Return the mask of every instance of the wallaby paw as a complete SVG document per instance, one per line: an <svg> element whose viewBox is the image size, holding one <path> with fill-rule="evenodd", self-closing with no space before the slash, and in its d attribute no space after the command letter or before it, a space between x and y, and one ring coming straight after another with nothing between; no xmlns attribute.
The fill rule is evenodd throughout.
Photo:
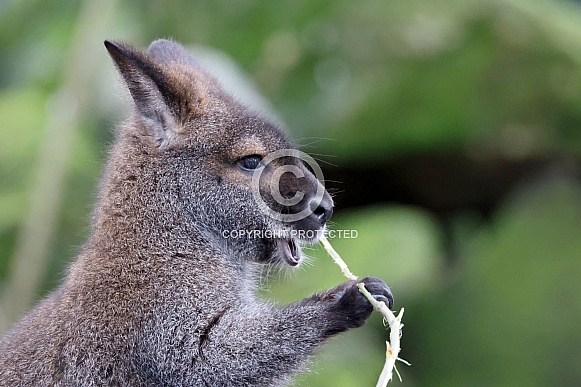
<svg viewBox="0 0 581 387"><path fill-rule="evenodd" d="M336 300L331 306L329 310L329 327L327 331L327 335L331 335L342 332L348 329L360 327L364 324L371 314L373 310L372 306L359 290L357 286L358 282L363 282L367 290L379 301L384 301L390 309L393 307L393 297L391 291L384 281L375 277L368 277L361 281L353 280L340 285L331 291L337 296Z"/></svg>
<svg viewBox="0 0 581 387"><path fill-rule="evenodd" d="M382 280L378 278L374 277L366 277L362 282L364 283L365 287L377 301L381 301L385 302L389 309L392 309L394 305L394 299L390 289L388 285Z"/></svg>

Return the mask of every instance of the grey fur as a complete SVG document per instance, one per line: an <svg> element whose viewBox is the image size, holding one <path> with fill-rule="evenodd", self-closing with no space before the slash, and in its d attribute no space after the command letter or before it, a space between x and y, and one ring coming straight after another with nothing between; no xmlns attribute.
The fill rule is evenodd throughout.
<svg viewBox="0 0 581 387"><path fill-rule="evenodd" d="M65 282L0 339L0 386L157 386L268 386L285 384L303 368L312 352L331 336L364 323L372 309L351 281L279 309L258 298L255 293L256 274L265 263L284 262L280 240L223 238L224 230L320 230L330 215L332 201L326 192L318 214L290 224L275 221L257 209L250 190L251 173L240 168L240 159L253 154L265 155L273 151L293 147L282 132L225 94L216 82L177 43L156 40L146 54L126 45L106 41L106 46L130 90L136 109L131 118L118 129L117 140L111 151L94 214L92 234L77 259L70 266ZM278 160L302 167L307 177L301 179L285 174L280 180L280 191L290 196L300 190L307 193L306 201L280 211L296 211L307 205L320 182L296 160ZM364 281L371 292L392 301L390 290L381 280L368 277Z"/></svg>

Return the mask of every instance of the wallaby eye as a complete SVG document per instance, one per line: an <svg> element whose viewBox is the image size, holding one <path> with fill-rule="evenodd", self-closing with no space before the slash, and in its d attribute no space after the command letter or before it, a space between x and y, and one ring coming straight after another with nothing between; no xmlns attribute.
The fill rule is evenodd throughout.
<svg viewBox="0 0 581 387"><path fill-rule="evenodd" d="M239 159L238 162L239 167L245 170L250 171L257 169L262 159L262 156L254 154L255 155L251 155L245 156Z"/></svg>

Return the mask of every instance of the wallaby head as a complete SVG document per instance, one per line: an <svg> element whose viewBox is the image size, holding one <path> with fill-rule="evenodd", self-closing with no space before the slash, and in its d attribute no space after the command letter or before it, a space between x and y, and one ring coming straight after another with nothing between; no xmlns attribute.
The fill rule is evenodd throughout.
<svg viewBox="0 0 581 387"><path fill-rule="evenodd" d="M300 244L317 240L317 232L323 229L332 212L332 200L316 176L304 164L301 155L280 129L234 99L178 44L167 40L156 40L145 53L126 45L107 41L105 45L128 87L135 106L135 114L120 130L118 141L109 165L111 179L106 180L103 196L106 218L116 211L106 207L118 205L127 206L118 210L129 216L134 211L153 210L137 218L152 221L147 227L165 227L167 244L172 239L183 241L195 233L218 242L235 258L266 262L284 261L293 266L299 263L301 256ZM136 162L143 173L138 176L135 172ZM143 206L142 200L150 200L150 205ZM131 203L136 200L140 202L131 209ZM97 209L97 228L101 221ZM161 197L166 203L157 203Z"/></svg>

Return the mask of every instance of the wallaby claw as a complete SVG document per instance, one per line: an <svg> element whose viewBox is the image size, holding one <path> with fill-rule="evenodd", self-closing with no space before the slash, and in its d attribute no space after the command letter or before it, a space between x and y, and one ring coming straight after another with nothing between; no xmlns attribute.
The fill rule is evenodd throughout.
<svg viewBox="0 0 581 387"><path fill-rule="evenodd" d="M380 302L384 302L390 309L393 307L393 298L389 299L386 297L382 295L372 294L373 298Z"/></svg>

